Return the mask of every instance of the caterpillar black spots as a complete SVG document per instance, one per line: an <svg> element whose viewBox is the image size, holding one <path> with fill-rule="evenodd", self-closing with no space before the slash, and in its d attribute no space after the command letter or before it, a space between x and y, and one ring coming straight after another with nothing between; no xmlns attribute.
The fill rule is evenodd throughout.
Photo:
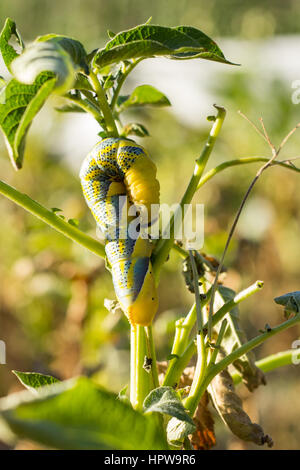
<svg viewBox="0 0 300 470"><path fill-rule="evenodd" d="M130 140L122 138L106 138L99 142L85 159L80 171L80 176L83 192L87 203L98 225L104 233L106 240L105 250L108 262L111 267L113 281L116 294L123 310L131 323L146 326L150 324L157 310L158 300L150 258L152 250L152 245L149 239L139 237L131 237L128 228L128 220L123 224L121 215L123 210L127 212L132 205L145 207L150 215L150 225L153 221L152 204L159 204L159 183L156 177L156 167L143 147Z"/></svg>

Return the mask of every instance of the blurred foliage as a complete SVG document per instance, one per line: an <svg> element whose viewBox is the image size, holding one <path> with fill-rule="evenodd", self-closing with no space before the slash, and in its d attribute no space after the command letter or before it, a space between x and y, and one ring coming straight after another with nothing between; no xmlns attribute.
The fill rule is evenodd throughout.
<svg viewBox="0 0 300 470"><path fill-rule="evenodd" d="M92 375L97 381L116 391L128 383L129 363L129 330L126 318L109 314L104 307L104 298L114 298L112 283L103 261L97 258L1 197L0 267L0 337L7 343L7 366L0 366L0 396L20 388L11 369L34 371L51 374L61 379L80 374ZM53 31L74 36L92 48L102 45L108 29L118 31L143 22L152 14L153 22L169 25L189 23L213 35L231 35L249 38L299 32L300 3L292 0L280 1L193 1L171 2L131 0L92 1L68 0L62 2L30 0L26 2L2 0L0 6L1 23L6 16L13 16L27 41L38 34ZM250 338L267 323L271 325L282 321L282 309L274 304L273 297L299 289L300 279L300 257L299 230L300 211L299 174L278 167L267 170L255 188L246 206L225 263L228 268L226 284L237 291L258 279L266 281L263 291L245 302L241 309L242 322ZM249 156L270 156L269 148L253 129L236 111L240 109L259 124L258 117L263 116L269 134L276 145L300 119L299 107L292 104L290 96L291 90L278 78L272 77L258 84L240 68L231 73L223 72L217 84L211 83L211 90L216 101L228 108L228 115L209 167L226 160ZM53 152L49 137L33 135L28 142L26 165L18 174L12 169L2 139L0 150L1 178L48 207L60 207L65 217L78 219L80 228L95 236L95 226L83 199L78 178L57 151ZM142 140L158 166L162 202L178 202L193 169L194 160L206 138L210 123L204 121L199 129L191 129L176 120L169 111L156 109L125 112L128 121L136 120L146 125L152 137ZM297 402L299 387L297 365L269 374L269 385L250 395L241 385L240 390L246 401L247 411L255 421L260 421L275 441L275 448L297 448L300 437L295 414L300 412ZM205 203L205 239L204 252L220 257L230 225L246 190L260 163L225 170L201 189L194 202ZM181 261L176 253L172 253L162 275L160 290L160 306L155 328L159 359L165 360L170 351L175 319L186 313L194 298L185 288L181 272ZM257 357L290 348L298 333L292 329L262 346L256 353ZM218 428L218 448L241 448L221 424ZM300 134L295 134L282 152L281 159L299 156ZM61 120L48 112L56 127L61 125Z"/></svg>
<svg viewBox="0 0 300 470"><path fill-rule="evenodd" d="M0 9L1 23L7 15L13 17L20 26L25 39L29 40L38 35L45 34L46 31L69 35L75 35L80 41L88 41L90 47L99 47L106 36L107 29L116 32L143 23L152 15L154 24L164 24L168 26L183 24L190 24L203 30L209 35L217 35L238 36L246 38L253 38L269 36L275 34L299 33L300 29L300 3L296 0L243 0L226 0L221 2L217 0L184 0L177 2L170 0L153 0L149 2L145 0L72 0L66 0L62 3L56 0L28 0L24 2L20 0L1 0Z"/></svg>

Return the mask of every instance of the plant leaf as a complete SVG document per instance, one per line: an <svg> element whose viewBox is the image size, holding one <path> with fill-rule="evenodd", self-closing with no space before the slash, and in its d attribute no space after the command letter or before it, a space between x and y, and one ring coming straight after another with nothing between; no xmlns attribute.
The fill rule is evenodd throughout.
<svg viewBox="0 0 300 470"><path fill-rule="evenodd" d="M156 106L170 106L171 104L167 97L162 93L154 87L149 85L142 85L137 87L127 99L123 101L121 108L122 111L129 107L133 107L149 105Z"/></svg>
<svg viewBox="0 0 300 470"><path fill-rule="evenodd" d="M72 449L82 450L87 449L152 450L168 449L165 439L157 427L156 420L151 416L144 416L125 403L118 400L116 395L96 386L92 381L86 378L79 379L59 383L43 388L38 396L34 396L27 391L12 395L0 400L0 412L4 421L14 433L23 438L28 438L44 445L65 450Z"/></svg>
<svg viewBox="0 0 300 470"><path fill-rule="evenodd" d="M196 430L193 434L191 439L191 443L195 450L208 450L216 444L216 439L214 431L214 421L212 417L211 413L208 407L209 401L209 397L207 392L205 392L200 401L197 408L194 418L194 422L196 426Z"/></svg>
<svg viewBox="0 0 300 470"><path fill-rule="evenodd" d="M79 73L76 74L75 82L73 86L73 88L80 90L84 90L93 91L92 85L90 83L87 77L83 74L79 72Z"/></svg>
<svg viewBox="0 0 300 470"><path fill-rule="evenodd" d="M89 73L87 62L87 55L83 45L79 41L72 38L61 35L55 34L46 34L48 35L39 36L36 40L36 42L47 42L57 44L68 53L72 60L74 64L80 67L85 73Z"/></svg>
<svg viewBox="0 0 300 470"><path fill-rule="evenodd" d="M287 318L292 314L296 314L300 312L300 291L296 291L289 293L273 298L276 303L281 305L285 307L284 312L285 310L285 315Z"/></svg>
<svg viewBox="0 0 300 470"><path fill-rule="evenodd" d="M15 371L14 369L12 372L15 374L24 387L31 391L35 393L38 393L40 388L49 385L60 382L59 380L52 376L38 373Z"/></svg>
<svg viewBox="0 0 300 470"><path fill-rule="evenodd" d="M51 73L41 73L32 85L25 85L20 83L14 79L10 81L7 85L1 92L3 100L0 100L0 126L4 134L10 157L13 164L17 169L22 167L26 135L32 121L54 88L56 80Z"/></svg>
<svg viewBox="0 0 300 470"><path fill-rule="evenodd" d="M222 419L232 432L234 434L241 439L245 441L250 441L258 445L266 444L272 448L273 442L270 436L264 434L264 432L260 425L251 422L251 420L242 407L242 401L235 391L232 379L226 368L221 373L216 376L212 381L209 388L209 392L211 396L216 409Z"/></svg>
<svg viewBox="0 0 300 470"><path fill-rule="evenodd" d="M185 409L175 390L171 387L165 386L163 387L159 387L151 391L145 399L144 401L143 408L145 413L157 412L171 416L176 418L181 421L184 421L193 425L193 421Z"/></svg>
<svg viewBox="0 0 300 470"><path fill-rule="evenodd" d="M187 436L194 433L196 429L196 428L195 424L191 424L185 421L185 422L173 417L168 423L167 426L167 438L168 442L172 445L181 447L184 440Z"/></svg>
<svg viewBox="0 0 300 470"><path fill-rule="evenodd" d="M57 77L56 86L56 92L62 94L66 93L72 86L75 80L75 67L70 56L59 44L52 42L36 42L27 47L20 56L13 60L11 64L11 70L16 79L20 82L26 84L33 84L38 75L42 72L51 72Z"/></svg>
<svg viewBox="0 0 300 470"><path fill-rule="evenodd" d="M64 105L60 107L56 107L55 109L57 112L64 113L77 113L77 112L81 113L85 113L86 111L82 108L79 106L75 104L67 104L69 105Z"/></svg>
<svg viewBox="0 0 300 470"><path fill-rule="evenodd" d="M243 381L249 390L252 391L260 385L265 385L266 381L264 373L255 365L255 354L251 351L236 360L233 365L242 376ZM246 335L240 326L239 319L239 310L237 306L225 316L228 325L225 332L222 343L222 348L228 355L247 341ZM218 291L216 292L214 309L219 309L225 303L233 298L236 294L233 290L223 286L219 286ZM216 325L216 330L218 331L221 325Z"/></svg>
<svg viewBox="0 0 300 470"><path fill-rule="evenodd" d="M121 134L122 136L135 135L141 137L145 137L149 136L149 133L147 129L146 129L144 125L137 123L130 123L123 127Z"/></svg>
<svg viewBox="0 0 300 470"><path fill-rule="evenodd" d="M158 56L164 56L175 59L182 59L201 58L231 64L225 59L224 55L215 42L199 30L195 28L183 26L175 27L166 27L148 24L144 24L123 32L118 33L115 37L108 42L104 48L97 51L93 59L93 65L101 68L112 63L131 59L146 58Z"/></svg>
<svg viewBox="0 0 300 470"><path fill-rule="evenodd" d="M6 67L10 70L10 64L19 54L9 42L13 36L15 37L17 42L23 50L24 45L21 37L16 27L16 23L8 17L5 22L4 26L0 34L0 51L2 55Z"/></svg>

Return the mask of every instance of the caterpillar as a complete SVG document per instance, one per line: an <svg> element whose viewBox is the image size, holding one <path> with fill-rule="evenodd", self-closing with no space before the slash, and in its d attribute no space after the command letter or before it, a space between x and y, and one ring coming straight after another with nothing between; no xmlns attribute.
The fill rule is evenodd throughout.
<svg viewBox="0 0 300 470"><path fill-rule="evenodd" d="M152 252L152 244L150 238L144 238L140 235L134 238L129 235L129 222L124 226L120 215L124 209L127 213L132 205L145 207L150 215L150 225L154 220L153 212L150 205L159 203L160 186L156 176L156 167L143 147L128 139L122 138L105 138L95 146L85 159L81 167L80 174L81 185L85 199L98 225L106 237L105 248L107 260L111 270L115 292L122 309L132 325L141 325L146 326L150 324L158 308L158 300L150 257Z"/></svg>

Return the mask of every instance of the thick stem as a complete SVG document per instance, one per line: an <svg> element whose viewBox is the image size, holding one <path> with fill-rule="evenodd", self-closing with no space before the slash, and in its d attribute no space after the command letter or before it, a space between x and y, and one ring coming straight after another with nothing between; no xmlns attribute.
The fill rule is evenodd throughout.
<svg viewBox="0 0 300 470"><path fill-rule="evenodd" d="M160 387L159 386L159 381L157 365L156 358L155 343L154 345L153 332L152 325L148 325L150 326L145 327L146 336L147 340L148 352L148 356L151 360L151 368L153 384L154 388Z"/></svg>
<svg viewBox="0 0 300 470"><path fill-rule="evenodd" d="M184 206L191 203L193 197L197 189L198 184L202 175L217 138L220 132L226 113L225 109L220 107L216 107L218 111L216 118L211 130L207 141L200 156L196 161L194 172L184 195L183 196L179 205L179 209L181 212L181 220L184 218ZM168 233L168 238L161 238L156 245L153 254L153 269L157 284L158 283L160 271L163 264L166 260L174 242L174 225L177 213L172 215L166 232Z"/></svg>
<svg viewBox="0 0 300 470"><path fill-rule="evenodd" d="M72 240L83 246L95 254L105 259L105 250L103 245L74 226L64 220L52 211L47 209L35 201L25 194L20 192L14 188L5 183L0 180L0 193L26 210L53 228Z"/></svg>
<svg viewBox="0 0 300 470"><path fill-rule="evenodd" d="M198 403L198 399L199 391L201 388L204 376L205 376L206 368L207 364L206 363L207 354L204 336L203 331L197 335L197 339L196 341L197 345L198 357L193 380L190 392L188 397L183 402L186 409L190 411L192 417L193 416L197 407Z"/></svg>
<svg viewBox="0 0 300 470"><path fill-rule="evenodd" d="M90 72L89 78L92 85L97 95L99 106L102 112L106 125L107 130L110 135L114 137L118 137L119 136L115 121L113 116L112 111L109 105L104 91L98 79L96 73Z"/></svg>
<svg viewBox="0 0 300 470"><path fill-rule="evenodd" d="M132 405L135 409L142 410L145 397L147 396L151 389L150 382L150 375L144 368L144 361L147 354L146 337L144 327L137 325L131 327L131 375L130 398Z"/></svg>

